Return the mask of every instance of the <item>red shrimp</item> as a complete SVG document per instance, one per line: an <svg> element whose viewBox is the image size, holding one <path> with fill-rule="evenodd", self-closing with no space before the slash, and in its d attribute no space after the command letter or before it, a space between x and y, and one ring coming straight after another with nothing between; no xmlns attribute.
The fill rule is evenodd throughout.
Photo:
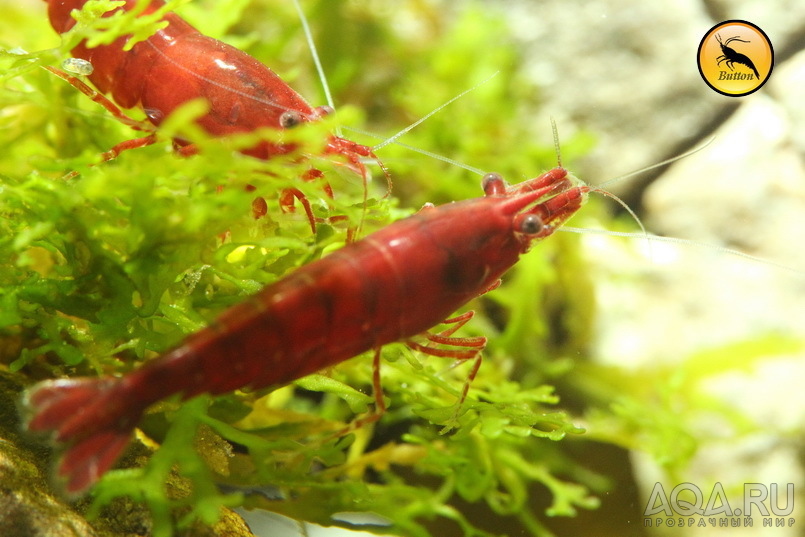
<svg viewBox="0 0 805 537"><path fill-rule="evenodd" d="M198 98L206 99L210 109L195 122L213 137L252 132L260 128L287 129L306 122L316 121L333 111L329 106L313 107L269 68L241 50L202 34L175 13L169 12L162 19L168 25L128 51L123 50L129 36L120 37L111 44L88 48L83 41L72 50L73 56L89 61L94 69L89 79L101 93L108 94L122 108L140 107L155 127L185 102ZM332 135L328 141L324 153L341 155L365 178L367 173L360 158L370 158L377 161L389 181L388 171L369 147ZM82 7L87 0L45 0L48 4L49 20L59 34L70 30L77 22L71 16L71 11ZM294 151L295 145L262 141L242 153L262 159ZM153 135L131 143L123 143L105 155L112 159L121 150L153 142ZM121 10L129 11L136 6L138 0L124 0L124 5L104 14L108 17ZM92 91L74 77L56 72L87 94ZM164 6L163 0L151 0L143 14L150 14ZM104 104L98 96L92 97L118 116L123 115L110 103ZM192 143L188 140L176 139L175 144L185 147ZM302 199L299 191L293 195ZM307 205L308 216L313 218ZM314 170L311 176L320 175ZM193 152L191 147L184 152Z"/></svg>
<svg viewBox="0 0 805 537"><path fill-rule="evenodd" d="M146 406L178 392L186 399L202 393L219 394L245 387L256 388L279 386L373 349L375 353L374 390L378 412L384 411L379 383L379 350L385 344L401 341L426 354L475 361L464 389L460 406L480 364L480 354L486 343L485 337L453 337L453 333L473 315L472 311L442 321L465 303L498 285L502 276L534 242L548 237L580 208L590 188L560 167L510 188L498 174L487 174L483 181L484 197L438 206L431 206L301 268L226 311L208 327L188 337L175 348L120 378L109 377L48 380L33 387L25 396L29 431L53 433L54 440L68 445L57 471L71 493L83 491L111 466L124 449ZM443 321L452 326L435 334L427 330Z"/></svg>

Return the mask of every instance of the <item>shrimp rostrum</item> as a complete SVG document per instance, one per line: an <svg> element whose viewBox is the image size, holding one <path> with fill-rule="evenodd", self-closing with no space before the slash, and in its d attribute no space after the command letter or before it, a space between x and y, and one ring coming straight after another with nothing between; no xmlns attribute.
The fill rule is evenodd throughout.
<svg viewBox="0 0 805 537"><path fill-rule="evenodd" d="M171 350L122 377L82 378L47 380L31 388L25 398L29 431L52 433L54 441L67 445L57 470L69 493L79 492L90 486L114 464L147 406L175 393L187 398L203 393L220 394L244 387L256 389L282 385L373 349L377 366L381 346L401 341L429 355L475 361L459 405L479 365L486 338L452 336L473 313L447 318L466 303L498 285L501 277L535 243L549 236L581 207L590 189L559 166L535 178L509 187L498 174L487 174L483 180L484 197L437 206L428 205L416 213L301 268L223 313L218 319ZM438 333L427 331L446 319L454 326ZM379 391L377 367L375 390ZM383 399L376 393L379 408Z"/></svg>

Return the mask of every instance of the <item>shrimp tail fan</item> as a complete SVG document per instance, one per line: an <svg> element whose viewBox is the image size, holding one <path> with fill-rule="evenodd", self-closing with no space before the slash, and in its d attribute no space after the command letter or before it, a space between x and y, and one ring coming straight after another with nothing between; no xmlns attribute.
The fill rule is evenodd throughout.
<svg viewBox="0 0 805 537"><path fill-rule="evenodd" d="M71 495L80 494L96 482L103 473L110 469L126 447L143 410L123 403L126 398L120 396L125 389L120 379L109 377L93 378L61 379L41 382L30 389L23 398L23 412L28 420L28 431L51 434L54 442L66 446L56 468L57 479L63 483L65 492Z"/></svg>

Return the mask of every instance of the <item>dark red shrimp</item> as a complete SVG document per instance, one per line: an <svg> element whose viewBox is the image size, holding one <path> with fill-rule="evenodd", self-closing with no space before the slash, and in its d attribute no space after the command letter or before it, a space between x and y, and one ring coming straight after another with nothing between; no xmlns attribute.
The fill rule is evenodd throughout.
<svg viewBox="0 0 805 537"><path fill-rule="evenodd" d="M123 49L129 36L122 37L110 44L89 49L83 41L72 50L73 56L89 61L94 69L89 79L101 93L108 94L122 108L140 107L153 125L157 126L181 105L193 99L204 98L209 104L209 110L195 122L211 135L218 136L252 132L260 128L287 129L306 122L316 121L332 111L328 106L313 107L269 68L241 50L202 34L175 13L169 12L162 17L168 25L128 51ZM342 155L364 178L367 173L360 159L368 157L378 161L388 180L388 173L370 148L337 136L330 136L324 153ZM48 4L49 20L59 34L70 30L76 23L70 11L82 8L87 0L45 0ZM294 145L262 141L242 153L263 159L293 151ZM120 10L132 10L138 0L125 0L124 5L103 15L108 17ZM151 0L143 14L149 14L164 6L163 0ZM78 86L83 83L66 74L59 75ZM190 141L177 138L176 145L187 146ZM153 141L153 136L142 139L142 146ZM120 149L127 149L138 144L121 144ZM108 158L113 158L117 152L111 152Z"/></svg>
<svg viewBox="0 0 805 537"><path fill-rule="evenodd" d="M463 395L480 365L480 353L486 343L485 337L453 337L453 333L473 315L471 311L445 321L453 326L436 334L427 331L470 300L497 286L499 279L534 242L549 236L580 208L590 189L559 167L510 189L498 174L488 174L482 183L486 196L436 207L430 206L298 270L227 311L210 326L194 334L172 350L121 378L106 377L44 381L31 389L24 400L30 414L29 431L52 431L55 440L69 445L57 469L69 492L81 492L110 468L126 445L146 406L178 392L186 399L201 393L219 394L244 387L259 388L282 385L367 351L375 349L375 393L379 412L384 409L379 387L379 349L387 343L402 341L427 354L475 361Z"/></svg>

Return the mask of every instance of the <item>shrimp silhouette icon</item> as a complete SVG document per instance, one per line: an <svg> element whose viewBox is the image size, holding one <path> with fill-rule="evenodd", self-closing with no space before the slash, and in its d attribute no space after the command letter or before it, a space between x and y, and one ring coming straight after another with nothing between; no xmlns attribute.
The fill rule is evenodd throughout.
<svg viewBox="0 0 805 537"><path fill-rule="evenodd" d="M736 41L746 43L750 43L750 41L742 40L737 36L726 39L726 43L722 42L719 34L716 34L716 38L720 45L723 52L723 54L717 58L717 64L720 65L723 61L730 70L734 70L733 65L736 63L744 65L751 69L759 80L761 79L760 75L752 60L747 56L738 52L732 48L728 46L731 42Z"/></svg>
<svg viewBox="0 0 805 537"><path fill-rule="evenodd" d="M741 20L731 20L720 23L709 30L704 36L699 46L697 60L700 73L706 84L715 91L725 96L736 97L746 96L760 89L768 80L772 72L774 60L773 47L767 35L757 25Z"/></svg>

